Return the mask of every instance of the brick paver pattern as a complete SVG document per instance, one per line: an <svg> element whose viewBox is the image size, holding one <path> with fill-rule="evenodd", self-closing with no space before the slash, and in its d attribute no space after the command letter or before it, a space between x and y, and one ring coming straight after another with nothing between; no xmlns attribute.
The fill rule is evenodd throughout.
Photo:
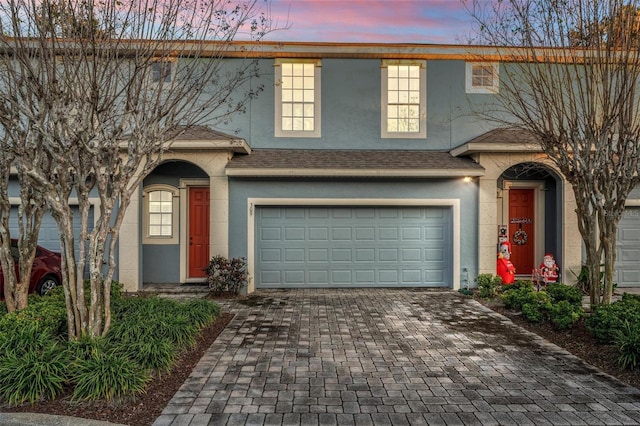
<svg viewBox="0 0 640 426"><path fill-rule="evenodd" d="M640 424L640 390L625 385L470 299L451 291L396 289L298 289L259 291L245 299L223 304L237 315L208 351L153 425L385 425L428 424L441 425L595 425Z"/></svg>

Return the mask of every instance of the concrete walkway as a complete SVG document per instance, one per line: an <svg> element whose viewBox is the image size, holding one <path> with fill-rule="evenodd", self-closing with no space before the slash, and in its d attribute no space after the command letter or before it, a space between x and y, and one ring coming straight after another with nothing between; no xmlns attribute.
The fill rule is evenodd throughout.
<svg viewBox="0 0 640 426"><path fill-rule="evenodd" d="M454 292L372 289L260 291L241 302L225 302L226 308L238 314L209 350L157 420L154 425L241 425L245 424L304 425L373 425L440 424L444 425L541 424L640 424L640 390L626 386L535 335L521 329L505 318Z"/></svg>

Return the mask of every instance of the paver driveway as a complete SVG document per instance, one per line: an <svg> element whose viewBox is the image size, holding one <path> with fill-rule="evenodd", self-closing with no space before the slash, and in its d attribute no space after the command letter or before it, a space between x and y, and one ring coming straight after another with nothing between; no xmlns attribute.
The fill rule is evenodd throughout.
<svg viewBox="0 0 640 426"><path fill-rule="evenodd" d="M640 390L626 386L582 362L561 349L514 325L509 320L454 292L374 289L260 291L241 303L233 302L226 307L238 314L208 351L192 374L156 421L155 425L326 424L398 424L484 424L640 424Z"/></svg>

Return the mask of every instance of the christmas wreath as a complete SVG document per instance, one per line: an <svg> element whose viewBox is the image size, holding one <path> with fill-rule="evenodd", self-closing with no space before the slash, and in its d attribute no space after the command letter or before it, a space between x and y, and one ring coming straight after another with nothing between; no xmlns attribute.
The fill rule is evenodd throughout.
<svg viewBox="0 0 640 426"><path fill-rule="evenodd" d="M528 236L526 232L524 230L520 229L514 233L513 238L513 242L517 245L524 245L526 244L528 240Z"/></svg>

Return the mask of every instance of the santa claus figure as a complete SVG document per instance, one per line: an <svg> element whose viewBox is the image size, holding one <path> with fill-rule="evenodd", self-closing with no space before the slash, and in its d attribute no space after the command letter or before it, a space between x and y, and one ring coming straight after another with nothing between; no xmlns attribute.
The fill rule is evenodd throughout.
<svg viewBox="0 0 640 426"><path fill-rule="evenodd" d="M497 275L501 277L503 284L510 284L514 283L515 279L515 268L510 259L511 250L511 246L509 242L505 241L500 244L497 262Z"/></svg>
<svg viewBox="0 0 640 426"><path fill-rule="evenodd" d="M552 283L556 283L558 279L559 272L559 268L555 261L554 256L548 253L543 257L543 261L540 266L541 274L544 284Z"/></svg>

